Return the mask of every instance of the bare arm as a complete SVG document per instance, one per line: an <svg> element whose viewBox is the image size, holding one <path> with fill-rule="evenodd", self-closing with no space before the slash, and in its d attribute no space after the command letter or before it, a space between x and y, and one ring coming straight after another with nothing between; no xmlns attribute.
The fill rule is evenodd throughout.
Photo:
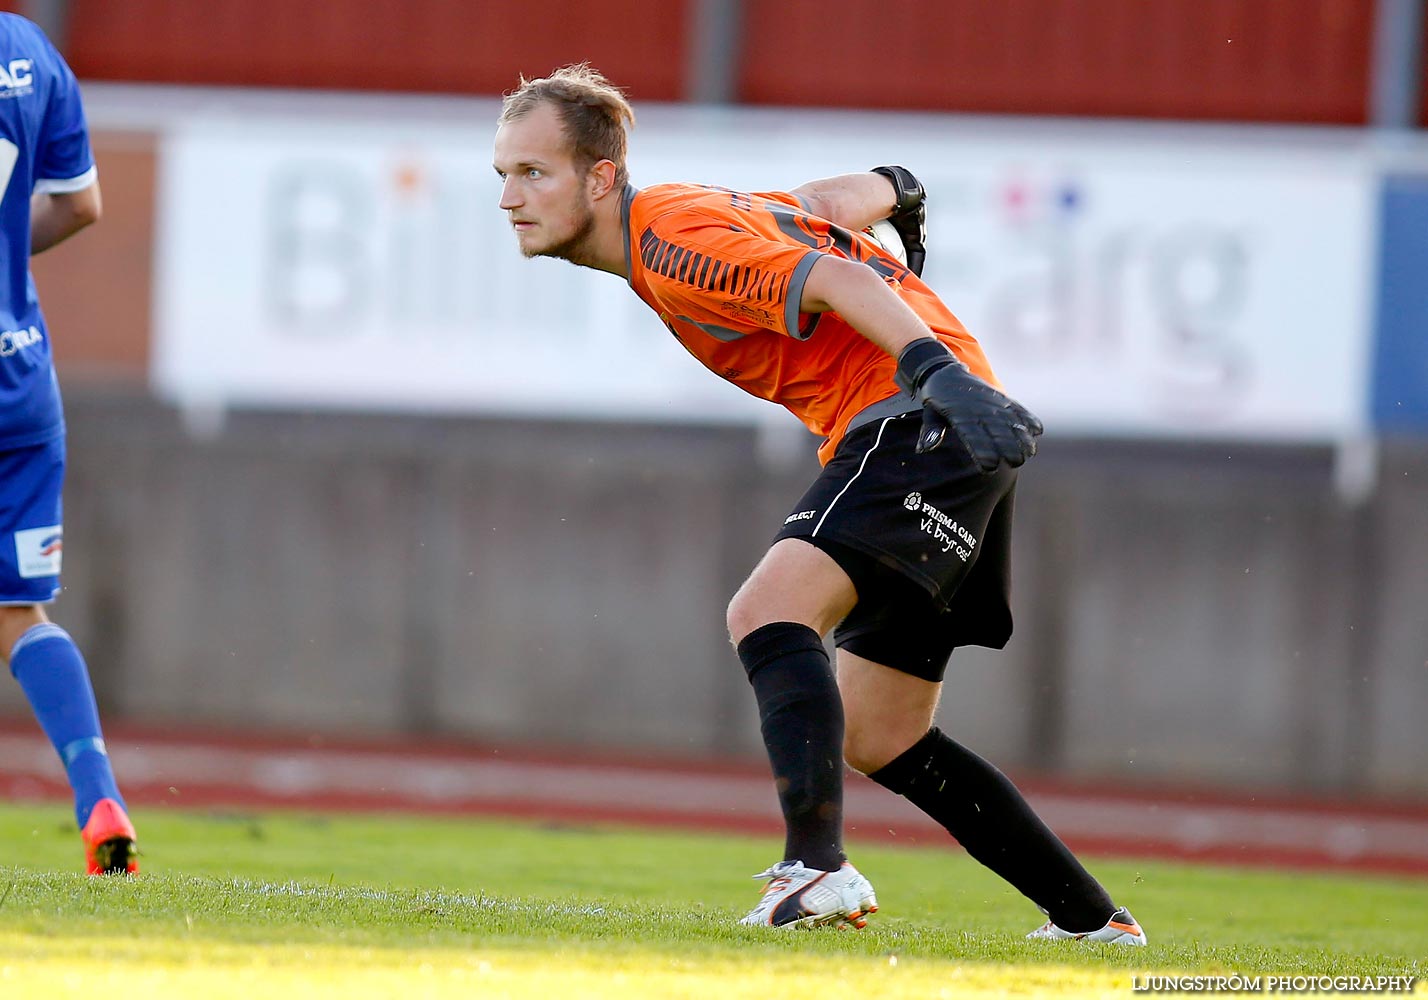
<svg viewBox="0 0 1428 1000"><path fill-rule="evenodd" d="M79 191L59 193L37 193L31 199L31 254L38 254L50 248L98 220L102 213L102 201L98 181Z"/></svg>
<svg viewBox="0 0 1428 1000"><path fill-rule="evenodd" d="M826 254L820 256L810 269L802 291L800 311L812 313L835 311L859 333L895 358L913 341L933 336L929 327L886 283L876 271L861 263Z"/></svg>
<svg viewBox="0 0 1428 1000"><path fill-rule="evenodd" d="M895 206L895 193L891 182L882 175L869 172L840 175L808 182L795 188L791 192L804 200L811 213L845 229L860 230L890 215Z"/></svg>
<svg viewBox="0 0 1428 1000"><path fill-rule="evenodd" d="M897 359L896 384L923 405L923 423L915 450L918 454L940 447L950 430L982 472L993 473L1002 462L1015 469L1036 453L1036 437L1043 432L1041 422L1029 411L970 372L871 267L842 258L823 254L810 268L799 303L803 312L835 311L860 334Z"/></svg>

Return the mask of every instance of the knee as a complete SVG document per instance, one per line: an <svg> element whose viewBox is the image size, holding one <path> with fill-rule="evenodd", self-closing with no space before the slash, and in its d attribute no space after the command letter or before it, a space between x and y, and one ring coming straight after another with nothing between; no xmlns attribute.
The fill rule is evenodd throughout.
<svg viewBox="0 0 1428 1000"><path fill-rule="evenodd" d="M0 662L8 664L13 647L23 634L35 625L44 623L48 620L41 605L18 605L16 606L0 606Z"/></svg>
<svg viewBox="0 0 1428 1000"><path fill-rule="evenodd" d="M849 767L865 775L870 774L880 769L892 760L897 754L888 754L881 741L849 729L845 734L843 751L845 761Z"/></svg>
<svg viewBox="0 0 1428 1000"><path fill-rule="evenodd" d="M843 752L846 763L855 770L865 775L878 771L908 750L925 734L926 728L913 725L889 724L874 726L863 724L854 714L846 717Z"/></svg>
<svg viewBox="0 0 1428 1000"><path fill-rule="evenodd" d="M726 609L725 619L731 643L736 647L744 637L766 622L759 617L757 609L748 594L749 588L746 583L731 599Z"/></svg>

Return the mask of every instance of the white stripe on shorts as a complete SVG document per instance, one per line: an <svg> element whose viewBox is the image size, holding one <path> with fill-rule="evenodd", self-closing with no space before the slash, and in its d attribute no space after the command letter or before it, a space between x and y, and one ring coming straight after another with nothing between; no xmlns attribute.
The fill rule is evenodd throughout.
<svg viewBox="0 0 1428 1000"><path fill-rule="evenodd" d="M891 421L898 418L898 414L884 418L879 425L878 433L873 444L865 454L857 472L839 492L820 518L811 535L817 536L823 522L836 504L861 474L864 469L869 458L879 445L887 424Z"/></svg>

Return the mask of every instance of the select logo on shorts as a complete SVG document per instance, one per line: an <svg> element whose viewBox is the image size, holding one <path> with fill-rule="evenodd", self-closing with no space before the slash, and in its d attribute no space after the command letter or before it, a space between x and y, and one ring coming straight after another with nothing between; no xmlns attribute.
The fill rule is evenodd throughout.
<svg viewBox="0 0 1428 1000"><path fill-rule="evenodd" d="M808 510L795 513L789 516L785 520L785 525L804 520L810 520L814 518L818 511L816 510Z"/></svg>
<svg viewBox="0 0 1428 1000"><path fill-rule="evenodd" d="M60 575L63 543L63 525L45 527L27 529L15 532L16 559L19 576L27 579Z"/></svg>

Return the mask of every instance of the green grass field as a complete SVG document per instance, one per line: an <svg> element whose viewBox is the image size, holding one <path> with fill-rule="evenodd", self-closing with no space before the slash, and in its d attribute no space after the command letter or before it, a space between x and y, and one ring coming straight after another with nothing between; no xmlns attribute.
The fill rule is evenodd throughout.
<svg viewBox="0 0 1428 1000"><path fill-rule="evenodd" d="M876 885L883 908L866 931L762 931L733 925L756 900L759 884L748 876L775 860L780 845L769 839L487 821L365 816L226 815L138 809L145 873L137 879L90 879L77 874L78 838L63 806L0 806L0 836L9 860L0 870L0 998L289 997L760 997L822 994L878 997L1127 996L1135 978L1153 974L1428 975L1428 880L1347 877L1090 859L1088 865L1145 926L1152 945L1142 950L1025 942L1021 936L1041 920L1033 906L956 850L852 846L855 860Z"/></svg>

